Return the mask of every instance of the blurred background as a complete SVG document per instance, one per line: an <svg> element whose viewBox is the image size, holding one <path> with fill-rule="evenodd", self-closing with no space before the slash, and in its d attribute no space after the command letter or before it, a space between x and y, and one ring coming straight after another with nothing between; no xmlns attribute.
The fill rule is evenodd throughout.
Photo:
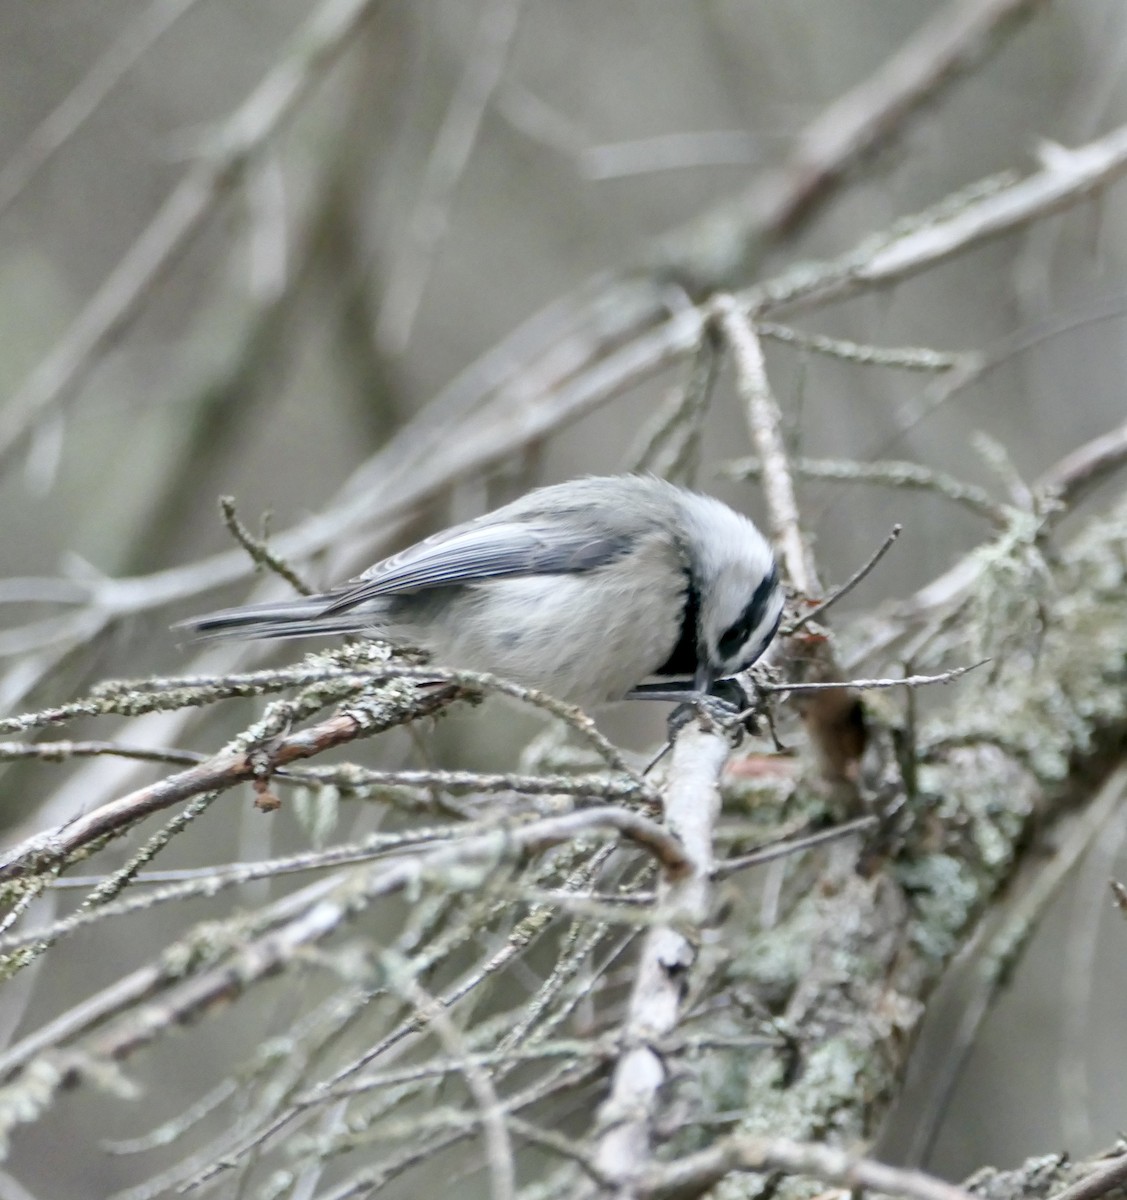
<svg viewBox="0 0 1127 1200"><path fill-rule="evenodd" d="M663 0L438 0L368 4L326 54L310 58L308 23L343 21L348 5L194 0L45 0L0 5L0 440L19 425L0 477L2 575L42 581L3 593L0 698L8 711L62 701L100 677L184 672L196 651L167 631L171 619L250 595L249 565L108 622L81 652L49 622L67 611L68 593L105 578L145 580L231 550L215 498L230 493L251 529L291 530L365 486L364 465L420 412L451 420L458 380L503 370L546 330L567 330L567 314L596 279L643 280L672 312L686 295L647 273L671 231L691 229L788 159L800 134L837 100L862 85L946 6L927 0L717 0L691 5ZM998 477L972 446L976 432L991 434L1030 481L1075 446L1124 421L1127 188L1121 186L901 284L795 318L801 329L865 343L984 353L992 369L920 418L913 415L937 395L931 376L848 364L771 345L767 367L802 455L912 459L996 490ZM1117 0L1065 0L1020 6L1022 22L994 33L981 62L936 93L725 282L745 286L805 259L833 258L968 185L1102 136L1127 121L1127 9ZM1123 923L1105 901L1106 877L1127 867L1112 837L1056 905L977 1045L927 1165L949 1178L1064 1147L1079 1155L1110 1142L1123 1124L1127 1090L1120 1062L1127 948ZM688 377L684 359L620 388L612 398L432 494L389 527L355 518L343 539L300 559L317 586L345 577L400 540L493 505L534 483L634 466L646 420ZM101 1156L98 1138L131 1136L187 1104L241 1040L237 1021L193 1031L180 1054L130 1067L147 1090L143 1105L108 1104L88 1090L20 1134L11 1169L36 1196L103 1196L133 1179L134 1165ZM932 495L808 482L801 498L826 582L845 579L899 520L902 544L848 601L855 614L922 587L983 537L982 521ZM7 1016L7 1038L134 966L168 939L159 919L123 944L76 937L37 974ZM306 830L237 811L221 804L176 854L202 863L307 844ZM695 482L760 516L756 484L722 478L723 463L750 452L742 413L725 375L707 416ZM469 716L440 727L440 760L479 766L513 755L530 730ZM0 781L5 821L32 821L59 774L9 767ZM197 214L189 236L168 241L170 195ZM886 1153L905 1154L914 1123L911 1102L897 1114ZM38 410L45 362L60 370L71 353L71 376ZM641 740L658 728L612 714L607 732ZM289 85L298 89L263 137L254 126ZM225 157L238 136L257 137L250 161ZM191 733L197 749L222 744L214 730Z"/></svg>

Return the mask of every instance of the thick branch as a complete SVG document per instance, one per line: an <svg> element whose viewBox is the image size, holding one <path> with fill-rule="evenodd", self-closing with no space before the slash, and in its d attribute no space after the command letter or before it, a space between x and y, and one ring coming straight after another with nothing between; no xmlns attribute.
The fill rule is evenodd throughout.
<svg viewBox="0 0 1127 1200"><path fill-rule="evenodd" d="M719 778L730 749L725 735L691 724L678 735L673 748L665 806L666 824L683 845L689 866L679 877L667 871L659 884L655 921L643 944L623 1031L624 1052L616 1067L610 1092L600 1111L595 1166L608 1179L615 1181L614 1195L619 1200L636 1196L634 1178L650 1165L660 1092L667 1079L666 1059L654 1043L677 1028L681 1002L697 954L693 936L708 918L714 826L720 810Z"/></svg>

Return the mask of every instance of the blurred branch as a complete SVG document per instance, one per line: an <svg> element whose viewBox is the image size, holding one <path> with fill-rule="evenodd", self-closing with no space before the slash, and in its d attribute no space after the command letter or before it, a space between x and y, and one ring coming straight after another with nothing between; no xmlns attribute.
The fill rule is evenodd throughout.
<svg viewBox="0 0 1127 1200"><path fill-rule="evenodd" d="M418 196L410 208L409 227L390 265L377 319L376 338L388 355L402 354L407 347L441 239L447 230L454 193L468 163L488 107L498 85L514 39L523 0L484 0L473 42L465 47L465 64L428 158Z"/></svg>
<svg viewBox="0 0 1127 1200"><path fill-rule="evenodd" d="M39 124L0 168L0 216L16 201L33 178L81 128L125 75L162 35L195 4L197 0L153 0L139 16L127 22L123 30L66 96Z"/></svg>
<svg viewBox="0 0 1127 1200"><path fill-rule="evenodd" d="M38 420L69 399L86 374L138 315L151 289L182 254L258 154L290 118L378 5L376 0L325 0L281 55L280 60L248 98L216 132L210 148L203 152L66 332L0 412L0 472L9 464Z"/></svg>
<svg viewBox="0 0 1127 1200"><path fill-rule="evenodd" d="M809 479L876 485L933 492L963 506L999 527L1005 527L1008 520L1007 509L982 488L965 482L947 473L911 461L863 461L798 457L793 462L794 473ZM722 474L734 478L759 478L762 474L762 465L758 459L742 459L725 464Z"/></svg>
<svg viewBox="0 0 1127 1200"><path fill-rule="evenodd" d="M755 322L758 336L802 350L820 354L849 363L930 373L953 372L968 362L977 362L977 356L944 352L925 347L888 347L869 345L802 331L787 325L770 322Z"/></svg>
<svg viewBox="0 0 1127 1200"><path fill-rule="evenodd" d="M1042 475L1035 485L1035 492L1051 497L1063 505L1071 507L1080 502L1088 492L1127 463L1127 422L1081 445L1061 459Z"/></svg>
<svg viewBox="0 0 1127 1200"><path fill-rule="evenodd" d="M740 296L754 314L805 311L872 289L887 287L995 238L1017 232L1030 223L1063 210L1113 184L1127 169L1127 125L1099 139L1073 149L1056 148L1045 160L1040 171L965 204L952 213L907 223L906 230L873 250L871 242L847 256L812 271L807 264L792 277L753 286Z"/></svg>
<svg viewBox="0 0 1127 1200"><path fill-rule="evenodd" d="M1042 4L1042 0L951 0L859 84L832 103L796 136L792 149L779 168L759 175L749 191L660 243L654 256L657 268L668 272L695 295L736 286L752 275L769 242L793 234L861 162L902 132L910 117L984 59Z"/></svg>
<svg viewBox="0 0 1127 1200"><path fill-rule="evenodd" d="M1122 1191L1127 1180L1127 1154L1121 1145L1111 1161L1096 1167L1072 1185L1053 1196L1051 1200L1100 1200L1104 1197Z"/></svg>

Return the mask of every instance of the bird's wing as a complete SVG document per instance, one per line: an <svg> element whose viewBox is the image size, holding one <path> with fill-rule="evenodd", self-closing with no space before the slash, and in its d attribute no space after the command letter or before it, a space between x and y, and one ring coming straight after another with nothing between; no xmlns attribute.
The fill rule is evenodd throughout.
<svg viewBox="0 0 1127 1200"><path fill-rule="evenodd" d="M350 586L343 589L323 611L325 615L344 611L376 597L503 577L580 572L602 566L625 554L634 542L630 534L601 534L556 523L543 517L538 521L473 522L444 531L375 564Z"/></svg>

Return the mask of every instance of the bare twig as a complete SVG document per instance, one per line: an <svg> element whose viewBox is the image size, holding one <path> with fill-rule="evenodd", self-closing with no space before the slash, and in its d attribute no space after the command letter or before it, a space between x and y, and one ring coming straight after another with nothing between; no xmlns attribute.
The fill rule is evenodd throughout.
<svg viewBox="0 0 1127 1200"><path fill-rule="evenodd" d="M954 668L942 673L933 675L914 675L895 678L850 679L843 681L800 683L802 682L772 683L766 682L755 685L761 690L768 692L818 692L844 689L869 690L880 690L898 687L912 688L937 684L946 684L988 663L988 658L975 663Z"/></svg>
<svg viewBox="0 0 1127 1200"><path fill-rule="evenodd" d="M1008 510L982 488L967 483L947 473L911 461L862 461L798 457L793 460L793 469L800 477L844 483L872 484L933 492L968 508L999 526L1005 526ZM757 459L742 459L727 464L722 473L732 477L757 478L763 469Z"/></svg>
<svg viewBox="0 0 1127 1200"><path fill-rule="evenodd" d="M746 854L718 861L713 870L713 878L722 878L747 868L769 862L847 837L873 827L880 822L876 815L869 815L800 837L789 838Z"/></svg>
<svg viewBox="0 0 1127 1200"><path fill-rule="evenodd" d="M822 615L828 609L851 591L871 572L890 549L902 531L902 526L896 523L884 541L865 564L860 568L843 584L832 592L828 597L802 616L782 632L784 636L790 636L798 632L805 626Z"/></svg>
<svg viewBox="0 0 1127 1200"><path fill-rule="evenodd" d="M924 347L884 347L862 344L805 332L790 326L761 320L755 326L758 336L800 349L821 354L855 364L899 368L907 370L927 372L947 372L963 364L968 356L962 354L938 351Z"/></svg>
<svg viewBox="0 0 1127 1200"><path fill-rule="evenodd" d="M265 540L252 535L238 517L236 503L232 496L220 496L219 504L225 525L232 536L247 552L257 567L270 570L290 584L299 595L313 595L314 589L304 581L288 562L270 549Z"/></svg>

